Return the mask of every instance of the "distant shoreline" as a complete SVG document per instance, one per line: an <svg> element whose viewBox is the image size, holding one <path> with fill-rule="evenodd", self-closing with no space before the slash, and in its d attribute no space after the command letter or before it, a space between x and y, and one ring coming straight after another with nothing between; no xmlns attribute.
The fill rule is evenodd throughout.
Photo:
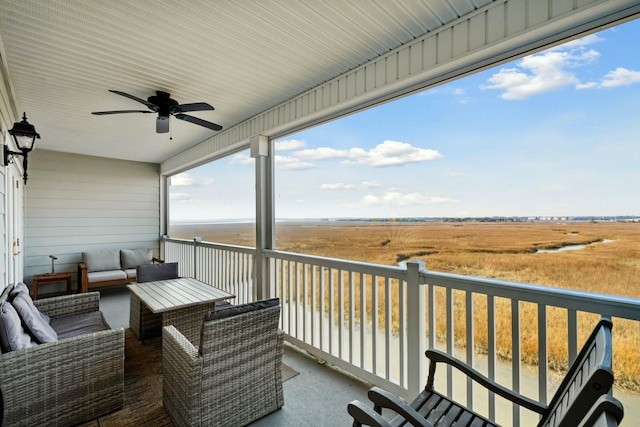
<svg viewBox="0 0 640 427"><path fill-rule="evenodd" d="M640 216L632 215L618 215L614 216L529 216L525 217L519 216L472 217L413 217L391 218L283 218L274 220L277 223L320 223L343 222L364 222L368 223L405 222L417 223L428 222L548 222L560 221L565 222L587 222L591 221L602 222L640 222ZM177 226L194 225L248 224L254 224L256 219L213 219L174 221L171 224Z"/></svg>

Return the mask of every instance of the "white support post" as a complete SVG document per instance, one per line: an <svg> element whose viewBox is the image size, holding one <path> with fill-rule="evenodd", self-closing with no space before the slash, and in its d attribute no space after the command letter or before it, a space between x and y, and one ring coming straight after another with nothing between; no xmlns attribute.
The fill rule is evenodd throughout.
<svg viewBox="0 0 640 427"><path fill-rule="evenodd" d="M407 383L409 401L417 396L425 386L427 377L427 362L425 356L425 352L427 348L426 339L426 302L425 289L420 282L420 270L425 268L425 263L422 261L409 261L407 265L407 357L408 380Z"/></svg>
<svg viewBox="0 0 640 427"><path fill-rule="evenodd" d="M254 288L253 293L254 300L259 300L271 297L269 282L270 275L269 264L264 258L263 250L275 248L275 235L274 231L275 221L273 198L273 158L269 138L263 135L257 135L250 138L250 147L251 157L255 159L256 219L256 247Z"/></svg>

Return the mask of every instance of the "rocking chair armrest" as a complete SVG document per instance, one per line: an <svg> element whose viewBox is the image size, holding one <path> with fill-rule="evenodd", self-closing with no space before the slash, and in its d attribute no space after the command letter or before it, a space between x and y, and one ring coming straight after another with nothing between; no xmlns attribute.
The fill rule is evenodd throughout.
<svg viewBox="0 0 640 427"><path fill-rule="evenodd" d="M391 427L391 425L384 417L368 407L364 403L357 400L354 400L348 404L347 410L354 420L353 427L360 427L363 425L375 427Z"/></svg>
<svg viewBox="0 0 640 427"><path fill-rule="evenodd" d="M374 387L368 391L368 397L374 404L374 411L380 413L382 408L390 409L402 416L412 425L416 427L432 427L434 426L430 423L413 408L402 399L387 391L378 387Z"/></svg>
<svg viewBox="0 0 640 427"><path fill-rule="evenodd" d="M527 397L506 388L495 382L461 361L441 351L430 349L425 352L426 357L430 360L429 376L427 384L427 389L432 390L435 372L435 367L437 362L442 362L452 366L459 370L476 382L489 390L514 403L542 415L546 411L547 407L540 403Z"/></svg>

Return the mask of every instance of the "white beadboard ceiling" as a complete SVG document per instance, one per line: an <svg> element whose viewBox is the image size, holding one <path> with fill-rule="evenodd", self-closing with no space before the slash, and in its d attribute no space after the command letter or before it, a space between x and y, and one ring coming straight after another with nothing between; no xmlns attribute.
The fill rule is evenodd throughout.
<svg viewBox="0 0 640 427"><path fill-rule="evenodd" d="M145 110L144 105L107 91L117 90L145 99L159 90L168 92L180 103L208 102L215 110L188 114L222 125L226 129L408 43L486 6L495 0L119 0L0 0L0 66L11 91L12 107L19 116L24 111L42 136L36 148L129 160L159 163L215 135L215 131L171 118L171 134L156 134L155 129L156 114L91 115L92 111L119 110Z"/></svg>
<svg viewBox="0 0 640 427"><path fill-rule="evenodd" d="M91 111L145 109L144 105L109 92L111 88L145 99L161 89L180 103L207 102L216 110L189 114L222 125L226 129L277 104L360 65L486 4L492 0L253 0L234 1L208 0L0 0L0 53L9 79L17 113L25 112L42 137L36 148L140 161L160 162L214 135L214 131L171 118L171 134L155 134L155 114L90 115Z"/></svg>

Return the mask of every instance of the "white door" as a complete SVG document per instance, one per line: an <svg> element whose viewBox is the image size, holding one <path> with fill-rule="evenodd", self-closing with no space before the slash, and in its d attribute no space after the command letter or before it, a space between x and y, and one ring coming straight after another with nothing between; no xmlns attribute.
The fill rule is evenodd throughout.
<svg viewBox="0 0 640 427"><path fill-rule="evenodd" d="M9 245L8 249L7 278L7 284L14 284L23 280L24 241L23 234L23 216L24 184L18 170L14 167L6 167L7 191L6 197L7 203L7 236Z"/></svg>

